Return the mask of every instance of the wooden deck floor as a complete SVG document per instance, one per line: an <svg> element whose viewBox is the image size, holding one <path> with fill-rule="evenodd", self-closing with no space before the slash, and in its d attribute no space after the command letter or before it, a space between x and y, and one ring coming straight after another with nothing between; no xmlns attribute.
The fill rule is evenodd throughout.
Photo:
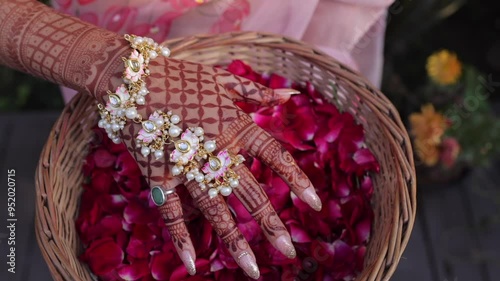
<svg viewBox="0 0 500 281"><path fill-rule="evenodd" d="M412 237L395 274L391 280L402 281L500 281L500 162L492 167L474 170L464 181L454 185L438 186L424 186L419 189L418 195L419 199L417 220ZM0 281L41 281L52 280L36 243L33 223L34 217L34 173L39 154L58 113L52 112L40 112L42 113L0 114L0 180L2 184L0 195ZM7 273L6 257L8 248L6 223L7 219L6 198L7 169L16 169L16 274Z"/></svg>

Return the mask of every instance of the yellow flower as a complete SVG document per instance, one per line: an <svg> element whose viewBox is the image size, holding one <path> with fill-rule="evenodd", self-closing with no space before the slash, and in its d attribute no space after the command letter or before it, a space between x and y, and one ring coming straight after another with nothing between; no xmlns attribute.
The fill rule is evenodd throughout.
<svg viewBox="0 0 500 281"><path fill-rule="evenodd" d="M445 117L441 114L435 111L433 104L428 104L421 107L421 113L412 113L409 118L411 127L411 134L414 138L416 152L419 158L427 165L431 166L437 163L439 156L439 147L442 141L442 137L445 131L448 127L448 123Z"/></svg>
<svg viewBox="0 0 500 281"><path fill-rule="evenodd" d="M447 50L442 50L432 54L432 55L428 57L426 66L428 75L432 80L441 85L451 85L456 83L460 77L462 73L462 65L455 54Z"/></svg>

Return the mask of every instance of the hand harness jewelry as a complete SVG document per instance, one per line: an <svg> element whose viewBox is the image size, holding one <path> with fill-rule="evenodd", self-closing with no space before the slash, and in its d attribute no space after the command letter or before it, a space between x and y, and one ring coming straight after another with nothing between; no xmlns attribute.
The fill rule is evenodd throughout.
<svg viewBox="0 0 500 281"><path fill-rule="evenodd" d="M203 127L191 127L183 130L180 124L181 119L171 111L165 112L158 110L154 112L145 120L137 111L137 105L145 105L145 96L149 93L144 78L150 74L148 67L150 60L155 59L160 54L166 57L170 56L170 51L167 47L159 45L150 38L127 35L123 36L129 43L133 50L128 58L123 58L125 69L122 76L124 84L119 85L115 92L107 91L107 105L97 104L101 118L98 123L99 127L105 129L110 139L116 143L122 142L118 132L122 130L129 119L143 126L136 137L137 148L141 149L141 154L145 157L151 156L157 159L164 157L164 150L166 145L173 144L174 148L170 155L169 159L174 165L171 170L172 176L185 175L187 181L195 180L198 184L202 191L208 189L208 194L212 198L220 194L227 196L239 185L239 177L232 168L244 162L245 158L241 155L232 155L226 150L219 151L216 155L214 154L217 149L215 140L205 140ZM162 205L165 201L165 196L152 196L155 204Z"/></svg>

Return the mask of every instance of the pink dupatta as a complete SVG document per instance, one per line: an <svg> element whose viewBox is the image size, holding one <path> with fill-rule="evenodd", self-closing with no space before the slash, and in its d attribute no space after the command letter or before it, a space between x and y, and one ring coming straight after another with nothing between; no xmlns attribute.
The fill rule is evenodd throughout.
<svg viewBox="0 0 500 281"><path fill-rule="evenodd" d="M130 33L151 37L158 41L176 37L200 33L217 33L240 30L248 30L277 33L310 43L366 76L376 86L380 86L383 58L383 48L387 8L394 0L190 0L53 0L53 6L60 11L77 16L84 20L113 31L121 33ZM66 103L75 94L73 90L63 89Z"/></svg>

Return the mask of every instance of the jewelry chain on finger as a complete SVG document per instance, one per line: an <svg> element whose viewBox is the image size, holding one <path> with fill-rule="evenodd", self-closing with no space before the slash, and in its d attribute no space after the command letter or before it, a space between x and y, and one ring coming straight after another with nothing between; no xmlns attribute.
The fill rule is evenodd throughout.
<svg viewBox="0 0 500 281"><path fill-rule="evenodd" d="M188 181L196 181L201 190L208 190L208 195L212 198L220 194L228 197L239 184L239 177L232 169L245 161L244 157L240 154L232 155L226 149L214 154L217 149L215 140L205 140L204 131L202 127L190 127L182 131L180 117L171 111L165 112L156 109L146 120L137 111L137 106L146 104L145 96L149 93L144 79L150 74L149 67L149 62L159 56L169 57L170 51L167 47L159 45L150 38L125 34L124 38L129 42L133 50L128 58L122 58L125 68L122 77L124 83L117 87L114 92L108 91L106 105L99 103L98 107L101 118L98 123L99 127L105 129L109 137L115 144L122 141L119 134L129 120L136 123L140 123L142 127L136 137L136 144L144 157L150 156L159 159L164 157L165 146L173 144L174 148L169 155L169 161L175 165L170 169L173 176L184 175ZM158 206L165 202L165 197L157 196L163 200L152 198Z"/></svg>

